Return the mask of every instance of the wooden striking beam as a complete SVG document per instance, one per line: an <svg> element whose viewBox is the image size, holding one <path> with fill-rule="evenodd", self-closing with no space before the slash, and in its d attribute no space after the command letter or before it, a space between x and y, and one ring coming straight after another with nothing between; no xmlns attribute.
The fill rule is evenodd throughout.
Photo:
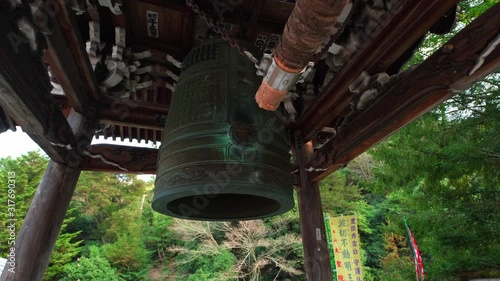
<svg viewBox="0 0 500 281"><path fill-rule="evenodd" d="M377 100L366 109L360 112L350 121L342 127L342 131L315 153L309 165L323 172L314 172L310 174L312 180L318 181L337 169L345 165L351 160L412 121L421 116L455 94L470 87L474 83L500 67L500 47L495 46L500 39L500 4L496 4L460 32L429 58L413 70L405 74L394 84L384 89Z"/></svg>
<svg viewBox="0 0 500 281"><path fill-rule="evenodd" d="M304 112L297 121L294 128L299 128L307 138L315 131L319 131L327 126L337 117L349 108L352 94L349 90L349 84L364 71L377 71L372 74L383 71L413 44L458 1L442 1L426 0L416 1L406 0L398 3L399 8L394 9L381 19L379 32L376 32L363 49L356 53L346 66L333 78L323 91Z"/></svg>
<svg viewBox="0 0 500 281"><path fill-rule="evenodd" d="M53 161L65 163L67 152L65 148L55 146L50 143L63 144L75 144L76 140L67 121L50 94L51 88L47 71L43 65L40 56L30 50L35 43L26 38L20 31L13 18L13 12L9 9L1 7L0 12L0 38L4 38L0 42L0 105L49 156Z"/></svg>
<svg viewBox="0 0 500 281"><path fill-rule="evenodd" d="M126 146L122 146L105 144L98 144L96 145L88 146L87 149L95 156L91 157L86 155L81 167L84 170L104 172L125 173L148 174L156 174L156 163L158 155L158 149ZM104 162L103 157L107 161L113 162L115 165Z"/></svg>
<svg viewBox="0 0 500 281"><path fill-rule="evenodd" d="M307 280L333 281L332 271L327 238L318 183L310 182L306 169L307 160L312 156L313 150L311 141L305 144L303 142L300 131L295 131L295 141L293 147L293 151L299 171L299 184L297 188L298 205L303 246L304 254L304 267L306 272Z"/></svg>

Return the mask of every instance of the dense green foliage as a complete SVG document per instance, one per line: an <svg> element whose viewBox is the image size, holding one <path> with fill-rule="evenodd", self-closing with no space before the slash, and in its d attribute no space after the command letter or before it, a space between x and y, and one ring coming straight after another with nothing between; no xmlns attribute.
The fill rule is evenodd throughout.
<svg viewBox="0 0 500 281"><path fill-rule="evenodd" d="M60 280L63 281L84 280L107 281L119 281L120 279L114 269L110 265L108 261L103 255L98 247L92 245L89 249L90 252L88 257L81 257L76 261L72 263L66 264L63 276Z"/></svg>
<svg viewBox="0 0 500 281"><path fill-rule="evenodd" d="M498 75L492 75L463 94L451 100L412 124L371 151L375 158L381 161L375 168L376 181L372 183L374 191L387 195L388 199L398 203L399 208L388 213L389 220L406 216L414 227L417 236L424 237L421 241L421 247L425 249L424 262L428 261L428 271L430 276L441 276L441 280L447 280L449 272L493 270L499 272L500 258L500 238L499 234L500 210L499 206L500 192L500 119ZM402 230L402 224L399 220L399 229Z"/></svg>
<svg viewBox="0 0 500 281"><path fill-rule="evenodd" d="M8 256L11 245L7 242L10 236L10 232L5 228L11 223L10 219L14 220L16 233L19 231L29 207L32 198L41 179L47 163L47 159L34 152L31 152L16 159L9 158L5 158L0 161L0 181L2 184L2 192L0 192L0 198L3 208L0 217L4 225L0 231L0 256ZM12 184L14 188L10 188L13 192L9 193L8 189L8 184Z"/></svg>

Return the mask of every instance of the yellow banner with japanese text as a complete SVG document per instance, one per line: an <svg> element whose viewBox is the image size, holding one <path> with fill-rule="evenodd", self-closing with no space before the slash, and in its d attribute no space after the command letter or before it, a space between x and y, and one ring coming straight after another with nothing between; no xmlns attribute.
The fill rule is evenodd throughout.
<svg viewBox="0 0 500 281"><path fill-rule="evenodd" d="M360 246L357 224L358 226L357 215L348 216L332 217L329 219L331 240L335 261L334 265L336 270L337 281L362 281L363 279Z"/></svg>

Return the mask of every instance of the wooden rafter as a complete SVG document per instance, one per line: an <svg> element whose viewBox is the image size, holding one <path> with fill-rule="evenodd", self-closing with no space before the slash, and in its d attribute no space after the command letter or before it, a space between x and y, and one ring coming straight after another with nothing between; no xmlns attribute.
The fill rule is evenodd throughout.
<svg viewBox="0 0 500 281"><path fill-rule="evenodd" d="M67 98L68 96L70 106L75 108L79 112L87 111L89 102L81 79L79 79L79 74L75 64L72 63L71 50L65 45L63 40L55 40L49 41L50 48L45 52L45 58L50 66L58 82L61 86ZM57 37L53 34L47 37L51 38ZM60 30L56 28L58 30L57 34L61 34Z"/></svg>
<svg viewBox="0 0 500 281"><path fill-rule="evenodd" d="M86 148L95 156L91 157L86 155L81 167L84 170L106 172L125 173L148 174L156 174L156 162L158 154L158 149L114 145L102 144L95 145L89 146ZM114 163L115 165L104 162L103 158L110 162Z"/></svg>
<svg viewBox="0 0 500 281"><path fill-rule="evenodd" d="M300 117L294 127L300 129L306 138L315 131L319 131L333 121L343 112L350 107L352 95L349 90L349 86L354 79L364 71L376 71L369 74L385 71L392 63L423 35L427 32L428 29L458 1L434 1L430 0L416 1L405 0L399 3L397 8L382 18L380 23L381 29L369 41L332 80Z"/></svg>
<svg viewBox="0 0 500 281"><path fill-rule="evenodd" d="M479 60L481 53L486 50L493 41L498 39L500 28L500 4L496 4L465 28L429 58L413 70L405 74L394 84L385 89L377 100L369 107L361 112L343 127L341 132L315 153L309 165L315 169L324 171L311 173L311 179L315 181L320 180L335 170L345 165L351 160L365 151L369 148L417 118L460 91L464 90L488 74L500 68L500 48L496 47L485 57L484 61L474 73L470 73Z"/></svg>

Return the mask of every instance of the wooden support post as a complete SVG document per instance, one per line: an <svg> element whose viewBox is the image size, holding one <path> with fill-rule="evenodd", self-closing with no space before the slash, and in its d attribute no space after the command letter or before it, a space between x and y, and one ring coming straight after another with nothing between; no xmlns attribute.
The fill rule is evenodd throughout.
<svg viewBox="0 0 500 281"><path fill-rule="evenodd" d="M83 157L78 153L79 149L89 144L95 128L93 111L86 112L85 118L73 110L66 119L50 93L51 87L47 71L41 61L41 51L43 40L31 24L31 12L20 5L13 5L5 0L0 0L0 36L4 39L0 40L0 104L9 114L52 159L35 194L16 241L11 250L15 255L15 265L7 264L0 277L1 281L13 281L42 280L66 213L81 171L79 166ZM84 75L91 80L96 80L89 66ZM58 9L57 17L63 17L69 13L64 5L65 9ZM85 103L82 98L78 104L83 109ZM98 94L99 88L89 91ZM66 27L70 29L76 25L67 24ZM21 26L29 30L23 33ZM68 145L78 149L67 149ZM84 57L89 65L86 53ZM17 18L24 13L22 19ZM69 59L65 63L72 63ZM72 79L68 84L74 83ZM76 52L75 48L70 48Z"/></svg>
<svg viewBox="0 0 500 281"><path fill-rule="evenodd" d="M305 165L313 152L312 143L304 144L301 135L301 131L296 131L295 136L294 153L297 165L299 166L300 183L297 189L298 202L302 237L304 254L304 265L308 281L329 281L333 280L333 275L331 266L323 215L319 187L318 183L309 182Z"/></svg>
<svg viewBox="0 0 500 281"><path fill-rule="evenodd" d="M14 246L16 260L14 273L8 270L11 265L7 264L0 277L0 281L22 281L31 280L35 281L42 280L47 267L71 199L75 189L81 170L78 166L83 156L78 154L78 150L71 150L69 161L65 164L50 161L33 199ZM68 117L68 121L74 133L78 138L78 147L83 147L89 143L94 132L93 116L88 114L87 118L72 110Z"/></svg>
<svg viewBox="0 0 500 281"><path fill-rule="evenodd" d="M14 246L15 259L16 257L14 273L8 270L11 268L8 263L0 278L1 281L11 281L42 280L47 267L67 210L78 180L80 173L80 168L72 168L65 165L57 163L51 160L48 165L42 180L36 192Z"/></svg>

